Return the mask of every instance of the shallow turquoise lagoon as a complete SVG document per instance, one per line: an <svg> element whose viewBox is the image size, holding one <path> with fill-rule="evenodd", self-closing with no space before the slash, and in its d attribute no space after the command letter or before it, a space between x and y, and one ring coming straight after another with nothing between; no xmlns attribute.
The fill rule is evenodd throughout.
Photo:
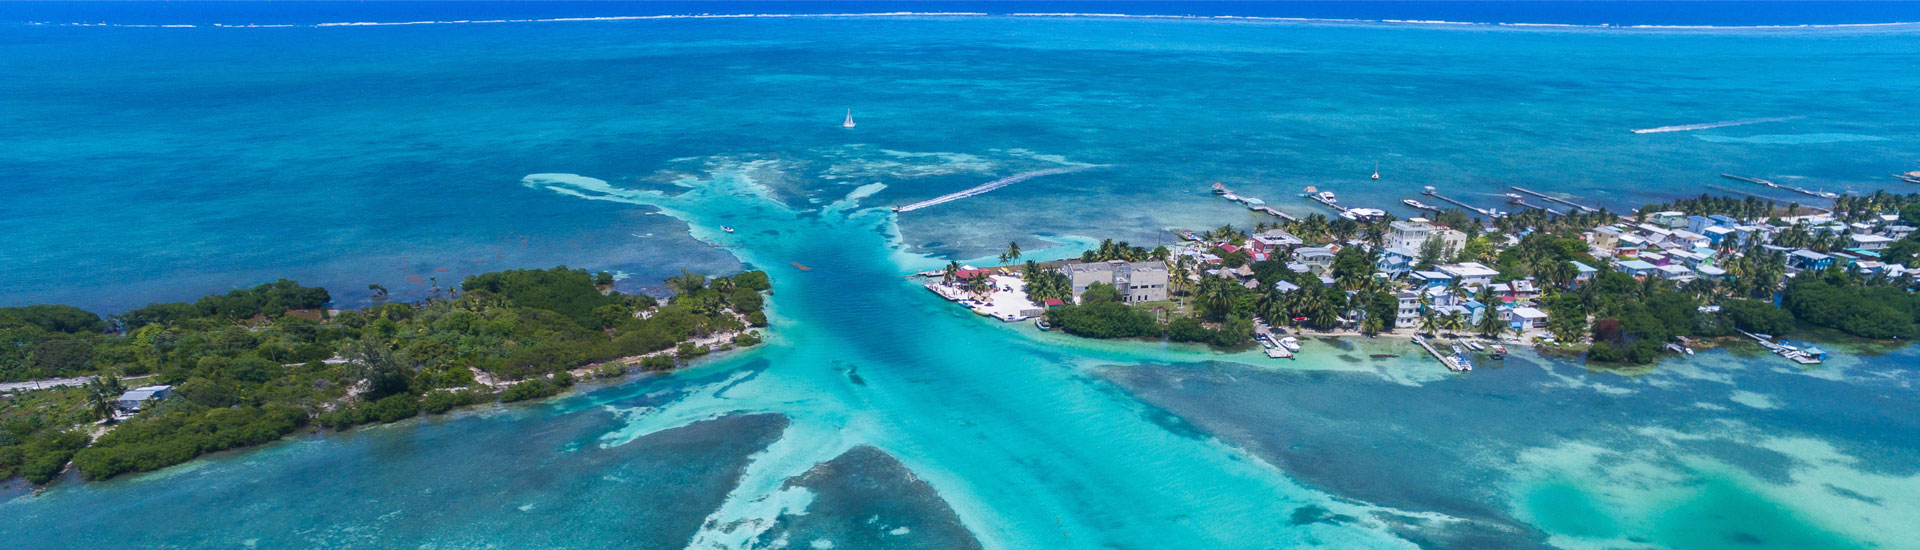
<svg viewBox="0 0 1920 550"><path fill-rule="evenodd" d="M945 304L900 275L993 251L1014 237L1046 256L1035 236L1123 235L1150 243L1164 226L1255 220L1202 191L1217 179L1306 212L1286 196L1307 183L1336 189L1355 202L1387 204L1425 183L1483 195L1515 182L1619 206L1694 192L1720 170L1805 179L1830 188L1872 188L1915 147L1914 122L1894 115L1920 48L1897 31L1638 32L1114 21L905 18L891 21L683 21L464 29L42 29L6 40L8 70L76 71L35 91L0 78L0 96L31 99L37 108L0 113L30 130L0 158L16 196L0 225L26 242L2 251L10 301L95 296L102 287L193 294L267 270L354 288L376 271L448 278L476 270L560 262L592 267L754 266L774 275L776 327L769 345L670 375L641 377L562 398L287 442L103 483L69 482L0 503L0 538L34 548L162 547L1137 548L1920 548L1915 352L1847 356L1810 371L1736 347L1628 377L1526 353L1460 377L1392 340L1311 341L1295 363L1180 346L1081 341L976 317ZM1073 164L1104 165L901 216L881 209L1027 170ZM1790 114L1807 119L1696 132L1630 134L1625 129ZM106 88L139 83L150 97L108 101ZM80 44L106 61L53 67ZM1865 134L1881 140L1701 138ZM102 267L98 279L73 283L75 265ZM172 64L184 50L204 56L202 65ZM861 125L836 127L848 104ZM1383 180L1363 179L1379 159Z"/></svg>

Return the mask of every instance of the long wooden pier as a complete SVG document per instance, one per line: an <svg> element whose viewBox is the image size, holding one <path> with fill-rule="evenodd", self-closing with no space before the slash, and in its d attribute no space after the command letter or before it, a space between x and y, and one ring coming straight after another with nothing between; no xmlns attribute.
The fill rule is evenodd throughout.
<svg viewBox="0 0 1920 550"><path fill-rule="evenodd" d="M1432 197L1461 207L1466 209L1493 218L1505 216L1496 209L1484 209L1438 194L1436 190L1429 186L1423 193Z"/></svg>
<svg viewBox="0 0 1920 550"><path fill-rule="evenodd" d="M1022 173L989 182L969 189L898 207L892 208L896 212L906 212L933 206L956 200L974 196L998 189L1016 183L1037 177L1075 172L1094 168L1098 166L1072 166L1039 170Z"/></svg>
<svg viewBox="0 0 1920 550"><path fill-rule="evenodd" d="M1708 184L1708 188L1730 193L1748 196L1764 200L1782 206L1792 203L1797 201L1789 200L1784 200L1759 194L1718 185ZM1802 204L1802 208L1807 208L1825 213L1832 214L1832 209Z"/></svg>
<svg viewBox="0 0 1920 550"><path fill-rule="evenodd" d="M1838 198L1839 194L1830 192L1816 191L1794 186L1780 184L1764 179L1740 176L1727 173L1721 173L1722 177L1735 180L1764 185L1771 188L1784 189L1819 198L1830 199Z"/></svg>
<svg viewBox="0 0 1920 550"><path fill-rule="evenodd" d="M1526 194L1535 196L1547 201L1559 203L1571 206L1585 212L1596 212L1598 209L1548 195L1516 186L1508 186L1513 190Z"/></svg>

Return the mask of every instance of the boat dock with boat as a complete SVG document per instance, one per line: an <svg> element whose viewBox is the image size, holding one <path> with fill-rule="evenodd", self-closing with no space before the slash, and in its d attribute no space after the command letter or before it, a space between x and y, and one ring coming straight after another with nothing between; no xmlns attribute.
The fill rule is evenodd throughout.
<svg viewBox="0 0 1920 550"><path fill-rule="evenodd" d="M1772 188L1783 189L1792 191L1811 196L1828 199L1834 199L1840 196L1838 193L1823 191L1815 191L1799 187L1779 184L1765 179L1747 177L1735 175L1727 173L1721 173L1722 177L1730 179L1763 185Z"/></svg>
<svg viewBox="0 0 1920 550"><path fill-rule="evenodd" d="M1777 198L1718 185L1709 184L1705 186L1711 189L1734 194L1752 197L1777 204L1788 204L1795 201L1789 200L1782 200ZM1829 214L1833 212L1831 209L1808 205L1803 204L1802 207Z"/></svg>
<svg viewBox="0 0 1920 550"><path fill-rule="evenodd" d="M1427 204L1417 200L1409 198L1402 201L1406 206L1419 210L1427 211L1435 213L1440 213L1444 210L1439 207Z"/></svg>
<svg viewBox="0 0 1920 550"><path fill-rule="evenodd" d="M1450 203L1491 218L1505 217L1505 214L1500 212L1496 209L1479 208L1455 199L1438 194L1437 190L1432 186L1426 186L1422 193L1440 200Z"/></svg>
<svg viewBox="0 0 1920 550"><path fill-rule="evenodd" d="M1555 215L1565 215L1561 211L1553 208L1532 204L1527 202L1524 196L1513 193L1506 194L1509 203L1524 209L1535 209L1545 211Z"/></svg>
<svg viewBox="0 0 1920 550"><path fill-rule="evenodd" d="M1238 195L1221 183L1215 182L1211 187L1212 193L1221 196L1227 200L1244 204L1249 210L1265 213L1289 221L1299 221L1295 217L1266 205L1265 201L1258 198Z"/></svg>
<svg viewBox="0 0 1920 550"><path fill-rule="evenodd" d="M1300 348L1296 339L1290 336L1282 337L1276 337L1269 326L1256 318L1254 323L1256 339L1264 349L1268 357L1279 359L1293 359Z"/></svg>
<svg viewBox="0 0 1920 550"><path fill-rule="evenodd" d="M1739 331L1744 335L1753 339L1763 347L1774 353L1803 365L1815 365L1823 363L1826 353L1818 348L1810 346L1804 349L1783 343L1773 341L1769 335Z"/></svg>
<svg viewBox="0 0 1920 550"><path fill-rule="evenodd" d="M1413 341L1438 360L1451 371L1458 372L1472 371L1472 364L1460 353L1454 353L1450 355L1441 351L1425 338L1415 334Z"/></svg>
<svg viewBox="0 0 1920 550"><path fill-rule="evenodd" d="M1584 212L1596 212L1598 209L1542 193L1515 186L1509 186L1510 189L1524 194L1531 195L1550 202L1563 204L1574 207Z"/></svg>

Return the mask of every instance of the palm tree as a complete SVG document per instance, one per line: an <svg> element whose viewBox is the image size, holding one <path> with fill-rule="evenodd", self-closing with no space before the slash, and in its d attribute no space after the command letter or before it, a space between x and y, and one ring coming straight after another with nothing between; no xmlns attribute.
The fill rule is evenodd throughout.
<svg viewBox="0 0 1920 550"><path fill-rule="evenodd" d="M1002 263L1008 263L1012 261L1017 260L1021 257L1021 251L1017 241L1010 241L1006 250L1000 257Z"/></svg>
<svg viewBox="0 0 1920 550"><path fill-rule="evenodd" d="M1228 283L1224 278L1213 276L1204 276L1198 288L1198 298L1202 306L1207 309L1217 317L1224 317L1233 307L1233 295Z"/></svg>
<svg viewBox="0 0 1920 550"><path fill-rule="evenodd" d="M1179 257L1170 267L1168 286L1170 291L1176 295L1184 295L1191 285L1191 268L1187 257Z"/></svg>
<svg viewBox="0 0 1920 550"><path fill-rule="evenodd" d="M1500 319L1497 311L1490 304L1482 312L1482 316L1479 323L1476 326L1476 332L1484 336L1491 337L1496 335L1505 330L1507 325L1504 321Z"/></svg>
<svg viewBox="0 0 1920 550"><path fill-rule="evenodd" d="M945 284L951 284L958 278L958 273L961 269L960 264L956 261L951 261L944 269L941 281Z"/></svg>
<svg viewBox="0 0 1920 550"><path fill-rule="evenodd" d="M1431 311L1424 311L1421 316L1420 327L1420 331L1430 335L1439 332L1441 325L1438 316Z"/></svg>
<svg viewBox="0 0 1920 550"><path fill-rule="evenodd" d="M992 289L992 284L987 276L983 274L979 274L966 280L965 285L967 290L979 296L983 296Z"/></svg>
<svg viewBox="0 0 1920 550"><path fill-rule="evenodd" d="M89 381L86 387L88 391L86 397L89 412L94 418L103 419L111 419L116 406L116 399L127 390L117 377L110 375Z"/></svg>
<svg viewBox="0 0 1920 550"><path fill-rule="evenodd" d="M676 295L681 296L691 295L705 288L706 280L704 275L693 273L683 267L680 275L668 277L665 282L670 289L674 291Z"/></svg>
<svg viewBox="0 0 1920 550"><path fill-rule="evenodd" d="M1450 332L1457 332L1464 329L1466 325L1466 317L1464 313L1459 311L1452 311L1440 317L1440 325L1443 330Z"/></svg>

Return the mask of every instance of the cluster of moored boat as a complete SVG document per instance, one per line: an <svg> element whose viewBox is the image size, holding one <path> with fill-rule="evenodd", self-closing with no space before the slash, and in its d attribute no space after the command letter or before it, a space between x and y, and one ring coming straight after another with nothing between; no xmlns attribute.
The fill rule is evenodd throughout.
<svg viewBox="0 0 1920 550"><path fill-rule="evenodd" d="M1900 173L1893 174L1892 176L1903 181L1910 183L1920 184L1920 170L1910 171L1902 174Z"/></svg>
<svg viewBox="0 0 1920 550"><path fill-rule="evenodd" d="M1823 362L1825 353L1817 348L1809 347L1804 349L1781 342L1773 341L1771 335L1752 333L1741 330L1741 333L1753 339L1763 347L1776 354L1800 364L1807 365L1819 364Z"/></svg>
<svg viewBox="0 0 1920 550"><path fill-rule="evenodd" d="M1473 364L1467 352L1487 353L1490 359L1503 360L1509 351L1503 344L1486 345L1476 341L1468 340L1458 341L1444 350L1437 344L1420 335L1416 334L1413 338L1414 342L1442 362L1444 366L1455 372L1473 371Z"/></svg>
<svg viewBox="0 0 1920 550"><path fill-rule="evenodd" d="M1295 337L1287 336L1276 338L1272 335L1267 333L1258 333L1257 338L1270 358L1293 358L1300 349L1300 345Z"/></svg>

